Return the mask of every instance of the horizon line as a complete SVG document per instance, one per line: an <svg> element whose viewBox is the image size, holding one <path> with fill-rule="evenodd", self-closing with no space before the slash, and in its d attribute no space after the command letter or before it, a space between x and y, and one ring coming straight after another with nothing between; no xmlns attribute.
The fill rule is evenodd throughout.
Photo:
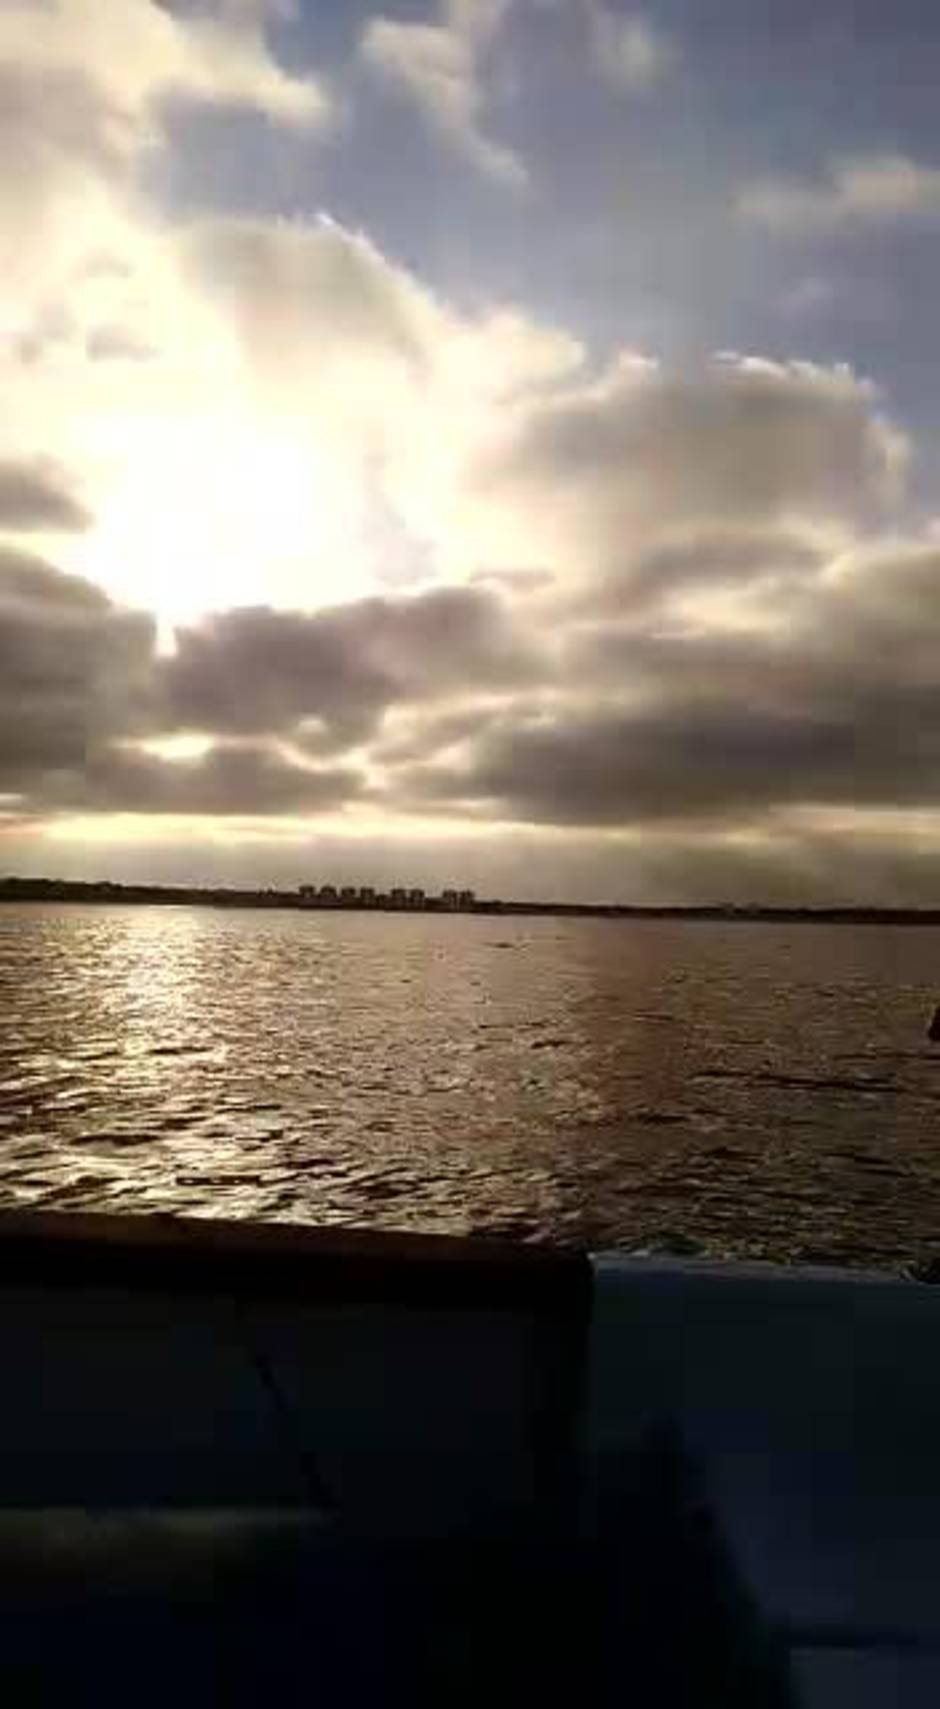
<svg viewBox="0 0 940 1709"><path fill-rule="evenodd" d="M55 892L53 900L93 900L118 895L139 904L182 899L191 903L227 901L234 905L286 906L302 911L351 911L500 913L593 915L616 918L692 917L740 920L778 918L789 919L902 920L940 922L940 904L818 903L706 902L644 903L481 897L468 887L449 887L436 893L419 886L395 885L386 891L370 885L298 885L294 887L99 879L78 879L32 875L7 874L0 877L0 901L17 900L17 891Z"/></svg>

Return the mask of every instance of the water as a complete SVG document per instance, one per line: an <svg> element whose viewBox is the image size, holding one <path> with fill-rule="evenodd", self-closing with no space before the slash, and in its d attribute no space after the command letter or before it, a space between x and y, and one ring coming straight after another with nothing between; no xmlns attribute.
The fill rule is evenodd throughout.
<svg viewBox="0 0 940 1709"><path fill-rule="evenodd" d="M940 1240L940 1050L927 1046L924 1028L940 992L940 930L338 914L180 909L0 907L0 1205L248 1217L510 1235L643 1249L847 1261L895 1267L936 1255Z"/></svg>

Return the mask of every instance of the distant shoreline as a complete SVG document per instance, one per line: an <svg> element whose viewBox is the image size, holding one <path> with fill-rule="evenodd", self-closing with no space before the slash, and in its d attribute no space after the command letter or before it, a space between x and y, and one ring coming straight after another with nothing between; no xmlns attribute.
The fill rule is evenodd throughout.
<svg viewBox="0 0 940 1709"><path fill-rule="evenodd" d="M540 902L480 898L457 902L429 894L419 901L382 896L360 899L338 895L329 899L289 890L195 886L145 885L8 877L0 880L0 903L44 902L152 906L198 906L222 908L262 908L314 912L461 914L496 916L601 918L611 920L695 920L728 923L778 923L940 925L940 908L926 909L852 906L790 907L719 905L682 905L636 906L627 904Z"/></svg>

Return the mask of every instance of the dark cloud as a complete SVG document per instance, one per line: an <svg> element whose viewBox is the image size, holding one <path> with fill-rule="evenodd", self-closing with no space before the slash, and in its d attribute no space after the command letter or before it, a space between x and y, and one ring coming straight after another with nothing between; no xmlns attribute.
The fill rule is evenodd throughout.
<svg viewBox="0 0 940 1709"><path fill-rule="evenodd" d="M314 765L315 755L347 749L371 737L389 706L425 705L455 690L514 684L532 668L531 655L519 640L500 601L482 589L442 589L412 598L376 598L308 615L263 609L226 612L180 634L176 656L158 660L152 619L116 608L98 587L26 555L6 552L0 556L0 791L23 797L24 810L226 814L301 814L329 808L362 792L362 778L353 768ZM199 760L168 759L135 744L140 738L190 729L221 740Z"/></svg>
<svg viewBox="0 0 940 1709"><path fill-rule="evenodd" d="M409 598L373 598L311 614L272 611L268 608L232 610L178 634L178 653L164 668L167 726L222 733L295 735L311 748L344 747L368 737L387 708L398 701L423 700L464 687L515 686L536 668L531 650L517 635L501 602L485 589L442 588Z"/></svg>
<svg viewBox="0 0 940 1709"><path fill-rule="evenodd" d="M617 711L604 706L558 710L550 720L516 722L511 714L491 724L488 732L452 765L436 762L416 766L403 777L401 786L419 799L450 805L479 804L495 817L572 825L636 826L664 820L726 824L783 807L814 805L940 806L940 699L935 690L901 684L859 697L842 708L796 704L789 710L767 710L743 700L717 703L663 701L657 707Z"/></svg>
<svg viewBox="0 0 940 1709"><path fill-rule="evenodd" d="M404 754L398 787L416 801L496 817L566 825L634 827L669 822L731 827L756 817L809 806L940 808L940 550L924 547L865 555L833 575L804 582L774 623L762 627L650 632L633 625L596 624L569 639L565 663L568 691L533 708L524 704L483 712L477 732L464 723L457 747L421 764L414 740Z"/></svg>
<svg viewBox="0 0 940 1709"><path fill-rule="evenodd" d="M0 546L0 594L6 620L10 620L18 613L24 615L33 610L39 620L57 611L106 613L114 609L106 593L97 585L80 576L67 574L29 553Z"/></svg>
<svg viewBox="0 0 940 1709"><path fill-rule="evenodd" d="M419 596L370 599L309 614L253 609L221 613L181 633L176 657L157 659L151 620L115 607L100 589L20 553L0 556L0 793L4 814L91 812L284 819L332 812L353 801L411 819L419 843L422 818L450 819L456 837L467 821L513 823L522 838L552 837L579 849L584 886L594 869L583 852L598 831L619 833L642 895L708 900L735 895L782 901L850 893L863 900L914 894L925 869L897 852L901 833L865 843L864 859L840 875L832 838L809 828L827 814L867 819L940 808L940 548L934 543L857 550L819 568L785 530L749 538L707 536L703 550L704 586L735 543L770 567L753 622L662 623L655 605L573 621L558 632L538 590L509 604L485 586L443 588ZM139 739L199 729L217 744L199 759L164 758ZM629 894L609 850L597 866L593 893ZM695 585L695 557L688 541L678 577L671 558L662 573L677 586ZM332 757L361 745L368 765ZM526 868L513 883L532 894ZM537 887L551 888L551 860Z"/></svg>
<svg viewBox="0 0 940 1709"><path fill-rule="evenodd" d="M45 773L80 765L99 743L130 732L144 719L155 634L152 618L114 607L100 589L80 578L68 576L27 555L0 549L0 790L29 794L41 784Z"/></svg>
<svg viewBox="0 0 940 1709"><path fill-rule="evenodd" d="M31 459L0 459L0 528L12 531L51 530L73 531L87 528L93 519L69 490L59 470L43 458Z"/></svg>
<svg viewBox="0 0 940 1709"><path fill-rule="evenodd" d="M362 789L358 774L347 768L312 768L264 743L224 744L193 760L166 759L132 744L157 724L155 627L151 618L115 607L100 589L25 554L0 553L0 793L19 798L20 813L111 812L147 814L256 815L316 812L348 800Z"/></svg>
<svg viewBox="0 0 940 1709"><path fill-rule="evenodd" d="M437 764L417 768L408 781L418 794L440 802L483 802L500 817L561 824L634 826L660 820L717 822L738 815L791 803L899 799L902 789L916 799L926 780L922 767L909 779L897 779L897 741L892 735L860 765L858 733L852 721L808 716L755 714L745 706L704 709L700 706L669 705L645 711L558 711L551 720L516 724L511 715L491 728L466 762L451 768Z"/></svg>
<svg viewBox="0 0 940 1709"><path fill-rule="evenodd" d="M98 587L25 555L0 553L0 793L19 798L19 813L104 812L219 815L286 814L323 810L355 795L361 787L359 776L349 769L313 769L263 743L223 745L194 760L167 760L132 744L157 723L155 629L151 618L115 607Z"/></svg>
<svg viewBox="0 0 940 1709"><path fill-rule="evenodd" d="M167 759L139 749L112 747L91 755L80 772L53 778L47 792L47 804L59 810L74 809L121 813L227 816L289 815L315 812L339 805L361 792L361 777L350 768L315 769L292 762L268 744L221 746L194 760Z"/></svg>
<svg viewBox="0 0 940 1709"><path fill-rule="evenodd" d="M894 704L899 720L908 721L917 695L933 693L940 654L940 548L935 544L852 553L813 576L803 573L764 588L753 626L721 625L719 618L701 626L648 624L634 619L586 622L568 632L566 655L568 676L580 685L589 680L610 696L628 690L642 702L699 702L774 713L821 710L844 717L862 716L868 703Z"/></svg>
<svg viewBox="0 0 940 1709"><path fill-rule="evenodd" d="M329 620L262 607L238 609L210 617L198 626L177 632L177 655L164 666L166 728L187 728L219 734L286 734L306 719L311 721L311 741L316 726L339 747L366 735L395 692L391 678L348 647Z"/></svg>

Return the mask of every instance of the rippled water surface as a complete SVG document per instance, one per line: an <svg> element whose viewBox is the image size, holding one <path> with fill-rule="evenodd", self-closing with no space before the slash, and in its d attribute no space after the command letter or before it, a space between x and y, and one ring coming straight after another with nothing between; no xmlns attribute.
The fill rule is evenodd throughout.
<svg viewBox="0 0 940 1709"><path fill-rule="evenodd" d="M0 1204L236 1216L510 1234L644 1248L845 1260L894 1266L936 1256L940 1239L940 1052L925 1043L925 1024L940 993L940 930L336 914L156 908L0 906Z"/></svg>

